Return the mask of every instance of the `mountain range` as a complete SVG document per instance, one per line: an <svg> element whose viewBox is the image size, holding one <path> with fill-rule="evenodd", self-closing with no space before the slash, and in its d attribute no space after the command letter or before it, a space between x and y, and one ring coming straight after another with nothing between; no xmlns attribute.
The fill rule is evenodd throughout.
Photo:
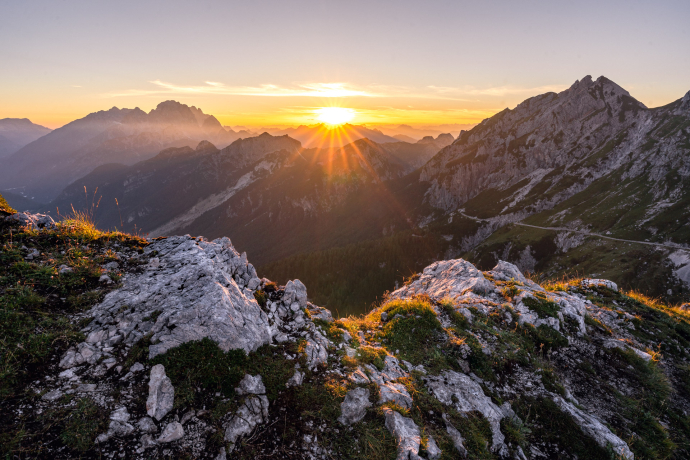
<svg viewBox="0 0 690 460"><path fill-rule="evenodd" d="M404 142L376 131L348 125L339 128L301 127L279 136L268 134L227 142L236 132L211 130L224 140L209 136L200 140L178 137L154 154L140 155L130 151L90 156L101 161L58 192L45 211L64 214L74 209L91 209L99 226L158 236L186 233L208 237L230 236L235 246L249 253L263 275L281 282L296 276L310 284L315 301L344 313L364 311L375 299L433 261L462 256L486 270L505 259L541 279L581 274L610 278L626 288L635 288L670 301L687 299L690 285L689 210L690 94L666 106L649 109L605 76L594 81L589 75L562 92L537 95L510 109L505 109L454 139L450 134L424 138L416 143ZM155 112L132 115L138 119L160 118L163 126L179 126L181 117L201 135L217 122L196 108L165 102ZM33 145L61 133L57 130L11 156L14 162L22 152L41 151ZM95 113L93 118L128 117L122 110ZM64 165L45 160L44 172ZM65 148L66 162L79 156Z"/></svg>
<svg viewBox="0 0 690 460"><path fill-rule="evenodd" d="M285 259L261 267L274 279L284 279L288 270L318 287L323 303L345 308L346 304L337 304L335 290L353 293L353 286L377 278L382 279L366 289L358 285L358 292L369 292L369 297L358 300L360 306L373 300L374 293L388 289L432 261L461 255L486 270L501 260L508 260L541 278L582 275L607 277L628 288L637 288L671 302L687 299L690 285L690 253L687 249L690 224L688 181L690 174L690 94L664 107L649 109L618 85L603 76L594 81L589 75L561 93L548 93L528 99L512 110L506 109L461 135L418 170L402 179L401 189L416 192L397 196L410 224L403 233ZM409 257L410 237L417 238L416 256ZM355 254L359 257L356 269L346 262Z"/></svg>
<svg viewBox="0 0 690 460"><path fill-rule="evenodd" d="M93 113L81 119L74 121L35 140L3 160L0 172L1 188L24 191L31 198L44 203L54 199L64 187L101 165L109 163L132 164L152 157L167 147L180 147L206 140L225 146L238 138L237 133L228 131L213 116L205 114L199 109L172 101L165 101L148 113L138 109L119 109L114 107L109 110Z"/></svg>

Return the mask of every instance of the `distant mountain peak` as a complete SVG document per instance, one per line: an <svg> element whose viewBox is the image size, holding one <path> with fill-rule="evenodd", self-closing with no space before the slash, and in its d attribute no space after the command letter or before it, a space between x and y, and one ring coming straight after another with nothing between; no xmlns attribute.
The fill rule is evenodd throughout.
<svg viewBox="0 0 690 460"><path fill-rule="evenodd" d="M210 142L206 140L202 140L197 146L195 150L197 152L206 153L211 152L215 152L219 151L219 150L215 145Z"/></svg>

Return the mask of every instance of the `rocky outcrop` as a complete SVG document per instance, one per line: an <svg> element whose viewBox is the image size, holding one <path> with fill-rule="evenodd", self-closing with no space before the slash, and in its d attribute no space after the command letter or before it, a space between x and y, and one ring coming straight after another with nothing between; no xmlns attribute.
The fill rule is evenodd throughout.
<svg viewBox="0 0 690 460"><path fill-rule="evenodd" d="M225 440L230 443L230 451L232 452L236 443L240 437L248 435L253 431L256 426L268 420L268 414L269 402L265 394L265 388L262 381L261 376L254 376L246 375L240 384L240 394L249 394L239 409L230 419L225 428Z"/></svg>
<svg viewBox="0 0 690 460"><path fill-rule="evenodd" d="M150 337L149 357L152 358L183 343L208 337L216 342L224 350L239 348L249 352L270 341L273 333L266 314L260 309L252 293L260 282L252 265L247 262L246 256L237 253L227 238L211 242L186 236L161 239L148 246L144 255L150 257L142 273L128 275L123 280L122 287L108 295L105 300L91 311L94 320L86 329L88 339L74 350L69 351L60 363L63 368L70 368L85 361L89 362L110 357L113 346L121 342L132 345L146 335Z"/></svg>
<svg viewBox="0 0 690 460"><path fill-rule="evenodd" d="M571 403L559 396L555 396L554 400L558 406L566 413L573 417L582 430L593 438L602 447L606 448L610 446L615 454L624 459L634 459L634 455L626 443L616 435L597 418L579 409Z"/></svg>
<svg viewBox="0 0 690 460"><path fill-rule="evenodd" d="M130 267L118 286L86 314L85 340L67 350L40 380L40 397L32 400L38 411L70 408L71 398L90 401L107 418L93 437L100 450L109 454L125 450L138 459L180 455L186 451L199 458L220 458L252 452L267 456L318 459L343 456L343 444L383 436L381 428L391 434L379 444L400 459L438 459L442 456L492 455L497 458L548 458L571 447L559 444L560 434L549 432L551 424L567 431L579 448L634 459L635 444L628 445L630 430L616 406L600 394L615 389L608 397L632 398L645 382L636 375L654 375L657 390L667 385L657 365L660 355L650 350L644 327L633 314L639 306L617 291L618 286L604 279L587 279L546 289L526 278L513 264L501 261L492 270L482 271L463 259L436 262L395 292L365 318L334 320L330 312L309 302L306 285L295 279L281 286L259 278L244 254L238 254L227 239L208 241L187 236L153 240L141 252L120 253ZM186 348L214 355L192 355L199 363L175 356L180 346L208 345L210 339L219 348ZM611 376L584 366L596 358L620 369ZM175 368L174 359L182 359L190 373ZM672 373L683 372L673 362L667 361ZM686 403L682 397L673 396L681 408ZM228 367L223 381L213 380ZM673 326L685 331L681 318ZM188 383L200 371L200 380ZM56 459L65 457L55 449Z"/></svg>
<svg viewBox="0 0 690 460"><path fill-rule="evenodd" d="M500 422L503 417L502 411L484 393L480 385L475 382L467 375L452 371L446 371L438 376L431 376L425 379L429 389L436 399L445 405L452 406L459 412L464 413L476 411L482 414L489 423L493 434L492 450L500 450L503 446L505 438L500 429Z"/></svg>
<svg viewBox="0 0 690 460"><path fill-rule="evenodd" d="M603 76L595 81L588 75L561 93L548 93L527 99L512 110L506 109L466 132L432 159L422 170L421 180L430 181L432 186L428 193L429 202L448 211L454 210L482 191L490 188L505 189L528 177L523 196L547 173L579 163L621 132L634 127L635 131L648 131L651 127L647 121L651 115L649 110L622 88ZM620 155L627 155L643 136L630 133L630 142L622 144ZM593 176L586 184L608 171L592 166L576 174L584 178L585 170ZM582 189L581 185L564 192L558 201ZM557 174L553 183L558 183L558 178L574 174L570 171ZM604 160L604 164L611 168L616 163ZM541 170L539 177L529 175Z"/></svg>

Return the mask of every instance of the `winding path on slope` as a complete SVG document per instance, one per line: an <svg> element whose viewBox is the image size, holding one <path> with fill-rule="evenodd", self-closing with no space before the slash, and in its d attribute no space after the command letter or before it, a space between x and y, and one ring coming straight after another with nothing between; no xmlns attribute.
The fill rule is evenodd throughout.
<svg viewBox="0 0 690 460"><path fill-rule="evenodd" d="M681 246L643 241L623 239L611 237L595 233L572 229L564 227L544 227L527 224L520 222L512 222L512 224L520 226L544 230L559 231L563 231L585 235L614 241L632 243L661 247L673 250L681 250L688 251L689 249ZM492 222L488 219L482 219L464 214L466 213L458 212L465 217L480 222Z"/></svg>

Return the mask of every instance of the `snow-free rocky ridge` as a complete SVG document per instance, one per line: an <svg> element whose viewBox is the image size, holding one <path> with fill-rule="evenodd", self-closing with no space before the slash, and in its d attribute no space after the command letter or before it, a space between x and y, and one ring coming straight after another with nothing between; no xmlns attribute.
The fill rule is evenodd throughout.
<svg viewBox="0 0 690 460"><path fill-rule="evenodd" d="M309 302L306 288L298 279L281 286L259 277L245 254L238 254L227 237L211 241L187 236L151 239L141 253L122 248L117 256L136 265L123 273L118 286L87 312L73 317L83 325L84 339L63 353L29 388L38 397L11 408L11 417L29 417L39 424L40 414L90 401L108 416L83 456L98 458L367 458L428 459L451 458L635 458L636 454L683 448L684 430L681 420L688 409L687 393L681 383L690 340L688 320L677 312L655 309L620 293L613 282L589 278L547 289L526 278L514 265L502 261L485 273L463 259L437 261L396 291L366 317L334 320L330 312ZM63 445L59 434L47 431L43 458L72 458L77 454ZM659 337L657 316L679 333ZM214 371L195 381L206 360ZM32 225L39 217L9 218ZM212 382L215 372L228 376L226 381Z"/></svg>

